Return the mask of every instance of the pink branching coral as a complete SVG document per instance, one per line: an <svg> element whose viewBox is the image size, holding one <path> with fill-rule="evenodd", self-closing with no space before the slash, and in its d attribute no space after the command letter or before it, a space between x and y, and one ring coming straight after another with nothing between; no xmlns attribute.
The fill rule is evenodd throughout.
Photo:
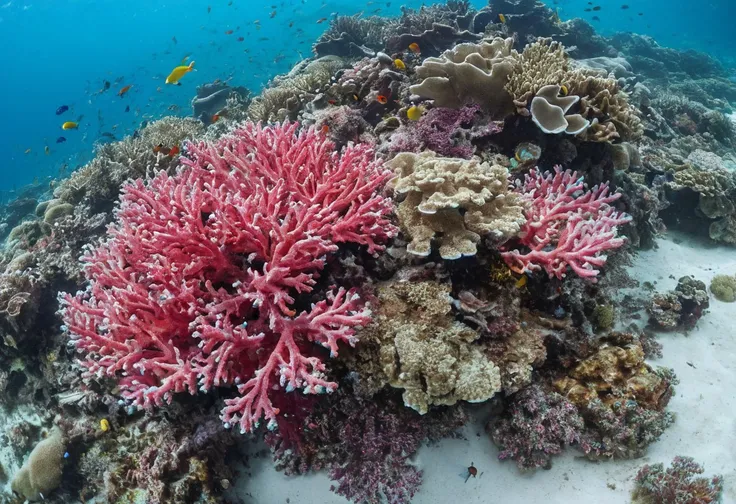
<svg viewBox="0 0 736 504"><path fill-rule="evenodd" d="M531 171L517 189L527 201L527 222L522 228L519 244L531 250L523 253L517 249L503 252L502 256L510 268L519 273L544 269L550 277L565 278L568 265L579 276L593 281L608 258L601 253L623 246L625 238L618 238L617 227L630 221L631 217L615 210L610 204L620 197L620 193L609 194L609 187L607 183L587 189L582 177L570 170L562 171L561 167L556 166L553 173L543 174L538 168Z"/></svg>
<svg viewBox="0 0 736 504"><path fill-rule="evenodd" d="M339 343L355 344L354 328L370 321L356 292L339 289L321 295L313 290L329 254L336 251L340 243L360 244L373 254L397 231L387 218L392 204L378 192L391 174L375 159L371 146L351 144L339 153L332 142L312 128L299 131L297 123L268 127L247 123L241 129L215 143L189 144L182 168L174 177L161 172L146 184L139 180L126 185L107 239L84 254L84 271L90 283L85 292L61 295L63 322L87 369L85 377L117 377L124 397L140 408L170 402L174 393L206 391L217 385L236 384L240 395L227 401L221 417L226 424L239 423L242 431L252 431L263 416L272 427L279 412L268 397L278 388L315 393L333 391L337 385L327 380L314 342L337 354Z"/></svg>

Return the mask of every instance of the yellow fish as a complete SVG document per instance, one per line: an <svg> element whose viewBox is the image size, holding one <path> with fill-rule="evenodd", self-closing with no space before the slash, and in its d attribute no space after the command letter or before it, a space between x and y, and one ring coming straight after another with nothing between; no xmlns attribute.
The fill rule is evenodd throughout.
<svg viewBox="0 0 736 504"><path fill-rule="evenodd" d="M100 428L103 432L107 432L110 428L110 426L109 421L105 418L104 418L100 420Z"/></svg>
<svg viewBox="0 0 736 504"><path fill-rule="evenodd" d="M30 148L29 148L25 150L24 153L25 155L26 153L26 155L31 153L32 149Z"/></svg>
<svg viewBox="0 0 736 504"><path fill-rule="evenodd" d="M400 59L395 59L394 62L395 67L399 70L405 70L406 68L405 63Z"/></svg>
<svg viewBox="0 0 736 504"><path fill-rule="evenodd" d="M407 118L413 121L416 121L420 119L423 113L423 108L419 106L414 105L407 110Z"/></svg>
<svg viewBox="0 0 736 504"><path fill-rule="evenodd" d="M499 21L503 24L507 23L506 22L506 18L503 13L498 15Z"/></svg>
<svg viewBox="0 0 736 504"><path fill-rule="evenodd" d="M519 278L515 284L515 287L519 289L523 288L527 283L528 277L525 275L520 278Z"/></svg>
<svg viewBox="0 0 736 504"><path fill-rule="evenodd" d="M61 128L64 130L77 129L78 127L78 123L73 121L67 121L62 124Z"/></svg>
<svg viewBox="0 0 736 504"><path fill-rule="evenodd" d="M180 79L187 73L193 70L194 64L194 60L187 66L179 66L175 67L166 79L165 84L178 84Z"/></svg>
<svg viewBox="0 0 736 504"><path fill-rule="evenodd" d="M560 89L562 96L567 96L569 92L569 91L566 85L564 85L564 84L560 86Z"/></svg>

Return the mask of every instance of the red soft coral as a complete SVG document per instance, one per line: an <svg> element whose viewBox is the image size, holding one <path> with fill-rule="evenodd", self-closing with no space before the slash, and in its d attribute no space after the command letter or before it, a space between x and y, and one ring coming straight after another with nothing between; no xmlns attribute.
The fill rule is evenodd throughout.
<svg viewBox="0 0 736 504"><path fill-rule="evenodd" d="M328 254L337 250L337 243L358 243L374 254L397 231L387 218L392 203L378 193L390 174L375 160L371 146L351 144L339 153L332 142L312 128L300 130L295 123L265 127L247 122L242 128L216 143L189 144L183 167L174 177L161 172L147 184L139 180L125 186L115 224L110 227L106 240L83 256L89 288L75 295L61 294L64 324L79 353L83 353L87 377L118 377L124 397L140 408L170 402L173 393L205 391L216 385L237 384L240 395L227 401L221 417L225 423L239 422L242 431L251 431L264 416L272 426L278 412L269 399L278 385L288 391L301 387L307 394L335 390L336 384L325 380L324 365L315 353L314 342L326 347L336 356L339 342L355 343L354 328L370 320L357 294L340 288L309 305L305 297L311 293Z"/></svg>
<svg viewBox="0 0 736 504"><path fill-rule="evenodd" d="M535 169L525 176L525 181L517 189L528 203L526 213L527 221L520 233L519 244L529 249L529 252L522 252L517 249L501 253L510 269L519 273L544 269L550 277L565 278L568 265L579 276L594 281L599 272L596 268L604 265L607 259L603 252L620 247L625 243L625 238L618 238L617 227L630 221L632 217L618 212L609 205L620 197L620 193L609 194L608 183L587 189L582 177L578 177L578 172L564 171L557 165L553 173L543 174L539 169Z"/></svg>

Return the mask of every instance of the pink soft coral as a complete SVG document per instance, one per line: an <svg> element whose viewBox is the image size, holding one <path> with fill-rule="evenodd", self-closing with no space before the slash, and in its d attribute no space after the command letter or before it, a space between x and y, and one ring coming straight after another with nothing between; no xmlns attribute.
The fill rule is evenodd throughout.
<svg viewBox="0 0 736 504"><path fill-rule="evenodd" d="M564 171L557 165L553 173L543 174L537 169L532 170L518 189L528 203L526 214L527 221L521 232L520 245L529 248L530 252L521 252L517 249L501 253L510 269L519 273L544 269L551 277L564 278L568 266L579 276L594 281L599 272L596 268L603 266L607 259L603 252L620 247L626 240L617 236L617 226L630 222L631 216L617 212L609 205L620 197L620 193L609 194L608 183L588 189L576 172Z"/></svg>
<svg viewBox="0 0 736 504"><path fill-rule="evenodd" d="M172 393L206 391L215 386L236 383L240 395L227 401L221 417L227 424L239 422L242 431L252 431L263 416L273 425L278 411L268 398L279 386L289 391L302 387L307 394L335 390L336 384L326 380L324 365L315 352L314 342L329 349L334 357L340 342L355 343L354 328L370 320L356 293L339 289L315 299L314 287L328 255L341 243L361 244L374 254L397 231L387 218L392 203L378 193L390 174L375 160L371 146L350 144L340 154L331 142L312 128L299 131L296 123L264 127L247 122L242 128L217 143L189 144L181 171L172 177L162 172L146 184L139 180L125 186L115 223L102 244L87 251L83 259L90 286L83 292L62 295L62 315L71 339L85 359L86 377L118 377L124 397L140 408L171 401Z"/></svg>

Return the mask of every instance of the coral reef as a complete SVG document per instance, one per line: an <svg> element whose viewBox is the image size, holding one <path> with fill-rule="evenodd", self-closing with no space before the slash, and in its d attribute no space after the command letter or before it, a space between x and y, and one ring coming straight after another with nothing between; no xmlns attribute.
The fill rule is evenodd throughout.
<svg viewBox="0 0 736 504"><path fill-rule="evenodd" d="M709 288L714 297L720 301L727 302L736 302L736 276L724 275L715 275L711 281Z"/></svg>
<svg viewBox="0 0 736 504"><path fill-rule="evenodd" d="M662 463L645 465L639 471L636 476L632 502L636 504L714 504L720 502L723 490L723 477L715 476L709 479L704 477L696 477L704 472L703 467L690 457L675 457L669 467L665 469Z"/></svg>
<svg viewBox="0 0 736 504"><path fill-rule="evenodd" d="M62 433L59 429L52 429L48 436L37 444L30 454L26 463L14 476L11 482L12 491L20 495L29 501L34 502L41 501L59 486L61 482L64 458L65 445Z"/></svg>
<svg viewBox="0 0 736 504"><path fill-rule="evenodd" d="M478 244L483 236L487 236L497 243L501 243L516 235L524 223L521 198L508 190L508 170L501 166L481 162L477 158L469 160L439 157L431 151L425 151L420 154L400 153L389 163L397 175L391 183L397 195L405 195L397 210L402 228L412 241L407 248L410 253L421 256L428 256L431 252L433 239L439 240L439 253L443 259L453 259L476 254Z"/></svg>
<svg viewBox="0 0 736 504"><path fill-rule="evenodd" d="M161 172L145 186L140 180L125 187L116 225L108 230L108 239L86 253L84 260L89 287L75 295L60 295L64 325L77 349L83 353L87 379L106 376L118 379L124 397L140 408L170 402L174 393L206 391L216 386L238 383L239 396L228 400L221 416L227 424L239 423L242 431L251 431L262 416L272 423L279 411L270 402L272 380L278 379L288 392L300 387L310 394L334 389L336 384L325 379L324 364L308 345L317 342L336 356L339 342L354 343L353 327L369 321L356 293L341 289L326 293L305 311L296 304L295 296L312 292L326 254L336 251L338 243L350 242L366 246L370 254L382 249L380 243L395 232L385 217L391 203L376 193L388 175L372 158L372 151L366 146L350 146L338 154L332 143L311 129L297 133L295 123L265 129L248 122L244 127L215 145L189 144L186 168L173 177ZM264 361L257 357L265 351L271 356Z"/></svg>

